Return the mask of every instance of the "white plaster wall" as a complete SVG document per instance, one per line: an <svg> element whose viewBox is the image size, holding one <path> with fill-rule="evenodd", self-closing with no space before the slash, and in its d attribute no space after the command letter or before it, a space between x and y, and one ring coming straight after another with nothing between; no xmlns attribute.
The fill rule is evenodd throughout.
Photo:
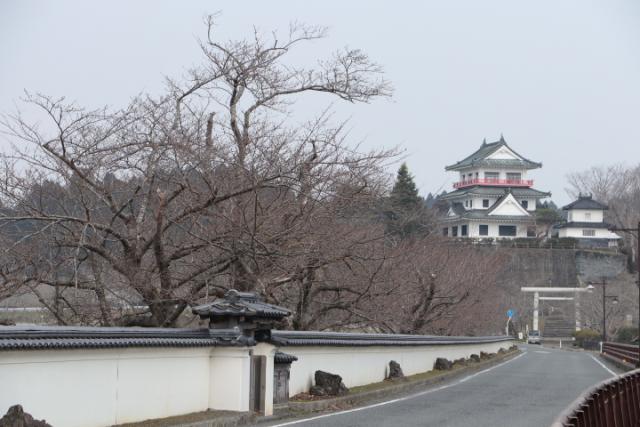
<svg viewBox="0 0 640 427"><path fill-rule="evenodd" d="M491 238L498 239L521 238L527 238L527 229L528 225L524 224L520 224L506 223L501 225L516 225L516 236L499 236L499 223L483 222L484 221L474 222L469 222L468 233L470 233L466 237L473 238ZM458 227L458 237L465 237L460 234L461 232L461 226L465 223L457 223L451 224L442 224L440 231L442 235L442 228L447 227L448 229L448 236L452 238L451 230L452 226L457 225ZM488 235L482 237L479 233L479 224L488 225Z"/></svg>
<svg viewBox="0 0 640 427"><path fill-rule="evenodd" d="M212 353L210 359L210 370L207 376L208 396L208 409L214 409L240 411L249 411L250 361L250 350L247 348L226 348L216 349Z"/></svg>
<svg viewBox="0 0 640 427"><path fill-rule="evenodd" d="M479 168L477 169L471 169L460 171L458 179L461 181L468 181L469 179L468 175L471 174L473 175L471 179L476 179L476 173L478 173L477 178L482 179L486 178L485 176L485 172L499 172L499 179L507 179L507 173L520 173L523 180L527 179L527 169L493 169Z"/></svg>
<svg viewBox="0 0 640 427"><path fill-rule="evenodd" d="M37 419L45 419L55 427L98 427L165 417L213 409L248 410L248 349L180 348L161 349L155 348L126 349L99 349L8 351L0 352L0 413L5 413L11 405L20 404ZM212 390L225 390L226 393L210 396ZM226 352L226 364L224 355L220 352ZM246 395L244 400L237 398ZM225 371L229 377L222 376Z"/></svg>
<svg viewBox="0 0 640 427"><path fill-rule="evenodd" d="M484 238L492 238L496 239L509 238L514 238L509 236L499 236L499 223L494 223L484 222L480 221L471 223L469 228L470 232L469 237ZM505 225L516 225L516 238L527 237L527 226L519 224L502 224ZM479 233L479 225L488 225L488 236L481 236Z"/></svg>
<svg viewBox="0 0 640 427"><path fill-rule="evenodd" d="M491 154L492 155L487 156L488 159L520 159L515 153L506 147L503 146L496 151Z"/></svg>
<svg viewBox="0 0 640 427"><path fill-rule="evenodd" d="M560 228L558 232L558 236L562 238L563 237L583 238L594 239L617 239L620 237L618 235L606 229L595 229L595 236L584 236L582 232L583 228L566 227L568 228Z"/></svg>
<svg viewBox="0 0 640 427"><path fill-rule="evenodd" d="M575 222L589 222L600 223L604 221L604 210L574 209L568 210L568 220ZM590 214L590 218L587 219L588 214Z"/></svg>
<svg viewBox="0 0 640 427"><path fill-rule="evenodd" d="M536 199L531 198L517 198L518 202L521 203L522 203L522 201L526 200L528 203L527 211L532 212L534 212L536 209Z"/></svg>
<svg viewBox="0 0 640 427"><path fill-rule="evenodd" d="M475 209L482 209L486 210L490 208L496 202L497 198L495 197L490 197L474 196L473 207ZM489 200L489 207L483 207L482 201L486 199L486 200Z"/></svg>
<svg viewBox="0 0 640 427"><path fill-rule="evenodd" d="M482 351L489 353L497 352L501 348L507 348L514 344L513 340L495 343L460 345L412 346L381 346L363 347L331 346L289 346L281 348L281 351L297 356L299 360L292 364L289 388L290 396L307 391L313 384L315 370L322 370L340 375L347 387L351 387L383 381L387 374L389 361L394 360L399 363L405 375L411 375L432 370L437 357L443 357L452 360L464 357L468 358L472 354L478 354Z"/></svg>

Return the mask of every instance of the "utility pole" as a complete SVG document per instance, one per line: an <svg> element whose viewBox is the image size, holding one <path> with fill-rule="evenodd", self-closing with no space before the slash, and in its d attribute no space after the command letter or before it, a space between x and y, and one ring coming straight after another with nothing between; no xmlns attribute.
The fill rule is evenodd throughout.
<svg viewBox="0 0 640 427"><path fill-rule="evenodd" d="M595 285L602 286L602 308L603 312L602 323L602 339L603 343L607 341L606 318L606 299L612 299L614 304L617 304L618 300L617 301L617 296L613 295L606 295L606 285L607 283L605 278L603 277L601 282L590 282L589 285Z"/></svg>
<svg viewBox="0 0 640 427"><path fill-rule="evenodd" d="M637 245L636 252L636 268L638 276L637 282L638 290L638 317L637 321L638 327L638 361L635 367L640 367L640 222L639 220L636 228L618 228L614 227L609 230L612 231L619 231L631 234L635 233L636 241Z"/></svg>

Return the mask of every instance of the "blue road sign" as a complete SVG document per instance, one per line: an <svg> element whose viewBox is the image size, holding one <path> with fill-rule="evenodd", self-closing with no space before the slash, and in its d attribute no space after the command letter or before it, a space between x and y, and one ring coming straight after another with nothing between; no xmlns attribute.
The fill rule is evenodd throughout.
<svg viewBox="0 0 640 427"><path fill-rule="evenodd" d="M507 311L507 315L510 319L511 318L513 317L515 313L514 310L510 309Z"/></svg>

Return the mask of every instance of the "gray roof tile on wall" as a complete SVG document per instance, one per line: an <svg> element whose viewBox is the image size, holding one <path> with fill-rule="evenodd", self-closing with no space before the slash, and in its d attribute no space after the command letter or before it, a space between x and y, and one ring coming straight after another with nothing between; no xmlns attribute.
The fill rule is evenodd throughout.
<svg viewBox="0 0 640 427"><path fill-rule="evenodd" d="M432 345L453 345L498 342L512 340L512 337L502 336L467 337L444 336L389 334L346 333L334 332L302 331L272 331L271 340L276 344L284 346L313 346L317 345L330 346L409 346Z"/></svg>
<svg viewBox="0 0 640 427"><path fill-rule="evenodd" d="M132 328L45 326L30 326L14 326L0 327L0 350L49 349L100 348L146 347L198 347L243 345L250 344L234 330L186 329L154 328Z"/></svg>

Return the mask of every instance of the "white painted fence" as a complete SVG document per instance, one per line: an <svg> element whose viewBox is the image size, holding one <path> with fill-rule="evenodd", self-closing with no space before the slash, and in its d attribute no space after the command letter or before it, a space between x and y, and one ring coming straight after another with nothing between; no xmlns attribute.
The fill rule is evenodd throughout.
<svg viewBox="0 0 640 427"><path fill-rule="evenodd" d="M55 427L99 427L186 414L210 409L248 411L251 385L251 356L265 356L263 413L272 414L274 356L277 349L299 358L291 367L290 395L310 389L316 369L340 374L348 387L381 381L386 377L389 360L398 361L406 375L432 370L436 357L444 357L451 360L483 352L492 353L512 345L513 341L504 337L487 337L469 338L273 331L271 339L257 344L232 335L228 330L185 330L49 327L25 329L0 327L0 417L11 405L20 404L37 419L44 419Z"/></svg>
<svg viewBox="0 0 640 427"><path fill-rule="evenodd" d="M501 342L477 344L408 346L382 346L360 347L336 346L287 346L281 350L299 358L292 364L289 388L291 396L308 391L313 384L315 371L321 370L340 375L348 388L383 381L388 374L389 361L394 360L400 364L404 374L409 375L426 372L432 370L436 359L442 357L452 360L463 358L467 358L472 354L479 354L480 352L495 353L502 348L506 349L512 345L514 341L501 341Z"/></svg>
<svg viewBox="0 0 640 427"><path fill-rule="evenodd" d="M11 405L20 404L37 419L46 419L53 427L100 427L215 409L245 411L249 410L249 348L216 348L142 348L0 351L0 417Z"/></svg>

